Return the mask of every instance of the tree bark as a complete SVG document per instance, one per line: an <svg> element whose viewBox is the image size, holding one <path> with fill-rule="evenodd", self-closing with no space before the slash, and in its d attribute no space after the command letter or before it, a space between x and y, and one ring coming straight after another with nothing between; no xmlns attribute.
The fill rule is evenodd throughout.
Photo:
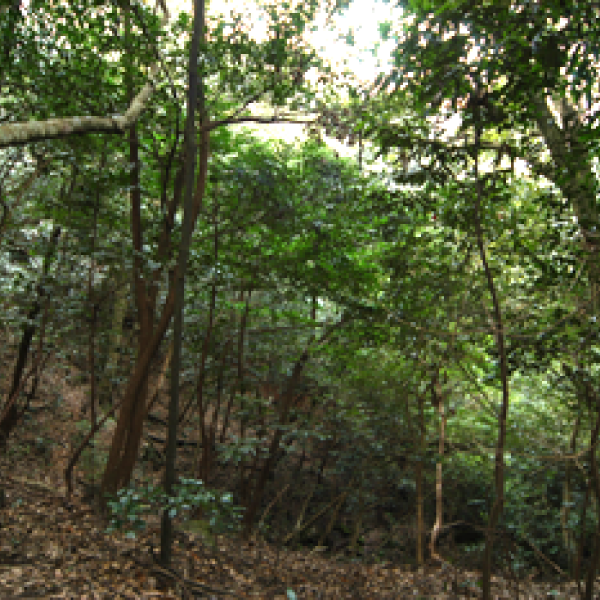
<svg viewBox="0 0 600 600"><path fill-rule="evenodd" d="M189 57L188 94L187 110L186 137L185 195L182 234L180 245L177 277L174 281L175 291L175 314L173 338L173 357L172 361L168 429L168 438L166 451L164 489L168 496L172 495L175 478L175 468L177 441L179 390L183 329L183 311L185 295L185 278L194 223L193 216L193 194L196 150L195 135L195 118L198 99L200 104L201 118L204 118L204 97L202 87L202 82L198 80L198 57L200 44L204 37L205 13L204 0L194 0L194 25ZM161 528L161 563L166 569L170 566L172 554L172 521L169 509L165 508L162 515ZM207 161L207 152L201 156L201 161Z"/></svg>
<svg viewBox="0 0 600 600"><path fill-rule="evenodd" d="M5 451L9 437L21 416L17 408L17 397L22 386L22 380L32 341L37 327L34 321L40 311L46 297L45 282L61 231L61 227L56 227L53 232L51 242L44 258L43 272L40 283L37 287L37 297L27 315L27 323L24 328L19 347L17 358L13 372L13 379L6 403L0 415L0 451Z"/></svg>
<svg viewBox="0 0 600 600"><path fill-rule="evenodd" d="M155 89L161 67L159 60L149 68L148 81L142 89L131 101L127 110L124 114L107 117L85 115L81 116L49 119L42 121L30 121L4 124L0 126L0 148L21 145L42 140L95 132L122 134L135 124L139 117L145 109ZM163 2L159 2L163 10L162 25L166 24L169 17ZM8 42L3 52L10 53L11 46ZM14 0L13 4L18 5L20 1Z"/></svg>
<svg viewBox="0 0 600 600"><path fill-rule="evenodd" d="M436 519L431 534L429 548L431 558L441 560L436 550L436 542L443 525L443 467L442 463L443 459L445 444L446 418L445 405L439 371L438 367L436 369L431 391L433 404L437 408L439 416L439 426L438 457L436 465Z"/></svg>
<svg viewBox="0 0 600 600"><path fill-rule="evenodd" d="M482 211L483 189L482 181L479 174L479 154L482 128L479 109L476 105L474 109L475 130L474 171L476 190L475 215L475 227L476 239L479 252L492 302L496 344L500 365L500 381L502 389L502 400L498 422L498 434L496 446L495 461L494 485L495 497L488 520L482 570L482 594L483 600L491 600L491 581L493 557L492 553L497 524L503 511L504 501L504 449L505 445L509 402L509 388L507 354L506 350L502 311L493 276L487 259L484 242L481 215Z"/></svg>

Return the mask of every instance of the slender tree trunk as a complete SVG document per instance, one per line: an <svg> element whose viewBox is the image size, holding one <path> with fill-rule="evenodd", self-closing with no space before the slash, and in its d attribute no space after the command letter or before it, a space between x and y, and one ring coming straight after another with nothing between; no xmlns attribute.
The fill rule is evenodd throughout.
<svg viewBox="0 0 600 600"><path fill-rule="evenodd" d="M579 594L582 596L581 585L581 573L583 557L586 543L586 525L587 511L590 500L591 488L593 484L591 480L587 482L584 499L581 506L581 510L579 516L579 536L577 552L574 568L574 574L573 576L577 584Z"/></svg>
<svg viewBox="0 0 600 600"><path fill-rule="evenodd" d="M160 268L156 270L151 281L147 283L141 276L141 261L134 265L134 287L140 325L139 350L134 369L126 387L102 482L102 495L112 495L129 482L137 457L147 409L146 403L148 370L169 325L175 306L175 293L179 267L175 268L170 274L169 291L158 322L154 328L154 311L162 272ZM137 159L137 136L130 130L130 151L133 164L132 175L132 234L134 248L139 256L142 250L139 186L139 175L135 165L139 163ZM174 192L164 218L158 246L159 257L166 260L170 257L172 231L176 209L180 203L184 180L178 173L174 183ZM203 198L207 172L209 128L205 126L202 131L199 172L194 193L191 214L192 230L198 216Z"/></svg>
<svg viewBox="0 0 600 600"><path fill-rule="evenodd" d="M432 389L432 398L434 406L437 407L439 418L439 432L438 459L436 465L436 519L431 534L429 549L431 558L440 559L435 547L438 536L443 526L443 471L442 462L444 454L446 421L445 405L440 378L439 369L437 369L434 378Z"/></svg>
<svg viewBox="0 0 600 600"><path fill-rule="evenodd" d="M483 194L482 183L479 173L479 156L481 133L481 121L478 106L474 106L475 129L474 172L476 187L475 216L475 229L480 258L483 266L489 292L492 300L496 345L500 363L500 380L502 388L502 402L498 422L498 435L496 447L494 487L495 495L488 521L482 569L482 594L483 600L491 600L491 583L494 541L497 524L503 511L504 497L504 448L505 444L509 401L509 393L508 370L502 312L492 273L488 263L485 248L481 220Z"/></svg>
<svg viewBox="0 0 600 600"><path fill-rule="evenodd" d="M148 368L142 370L137 369L137 386L127 389L119 415L118 424L114 434L102 483L102 494L114 494L120 488L129 482L138 454L146 411L146 400L148 388ZM139 141L136 126L134 123L129 129L130 198L131 206L131 232L135 254L133 262L133 288L136 304L139 327L137 362L139 363L145 349L150 347L153 334L154 304L147 292L143 272L142 253L143 249L141 207L141 194L139 148ZM133 95L133 77L134 67L129 57L124 57L129 101ZM124 12L126 37L130 40L131 32L129 7Z"/></svg>
<svg viewBox="0 0 600 600"><path fill-rule="evenodd" d="M248 539L251 533L255 518L259 510L268 476L274 465L285 429L285 425L289 422L289 413L294 400L296 390L302 374L308 360L311 341L296 363L292 372L286 383L285 389L278 405L278 417L279 425L276 429L269 447L267 457L263 464L250 498L243 520L243 538ZM325 344L332 333L348 321L344 315L340 321L333 325L318 341L319 346Z"/></svg>
<svg viewBox="0 0 600 600"><path fill-rule="evenodd" d="M171 287L157 327L149 341L148 345L144 347L138 357L135 367L124 392L118 419L102 481L102 494L114 494L122 487L128 484L132 472L123 468L125 443L129 440L130 447L134 439L129 435L135 431L135 435L141 436L141 427L133 428L132 420L135 416L132 407L139 396L139 392L146 383L150 364L156 353L168 327L174 310L174 302L175 298L174 287ZM142 421L148 409L145 406ZM135 448L139 447L139 436Z"/></svg>
<svg viewBox="0 0 600 600"><path fill-rule="evenodd" d="M424 396L418 395L418 415L419 437L419 454L415 469L416 490L417 498L417 565L424 565L424 547L425 533L424 502L423 476L426 442L426 430L424 410Z"/></svg>
<svg viewBox="0 0 600 600"><path fill-rule="evenodd" d="M93 233L91 246L89 272L88 273L88 309L90 313L89 345L88 350L88 358L90 378L90 434L95 431L97 417L96 412L97 393L96 390L96 333L98 309L94 296L94 269L95 249L97 237L97 226L100 198L100 191L97 190L94 206L93 221ZM92 470L92 486L96 477L95 469ZM94 456L92 453L92 464L94 464ZM103 168L104 159L101 162L101 168Z"/></svg>
<svg viewBox="0 0 600 600"><path fill-rule="evenodd" d="M591 435L590 444L590 476L591 488L596 499L596 526L593 545L593 550L588 569L584 600L593 600L596 575L600 558L600 519L597 514L600 512L600 475L598 470L597 451L597 447L600 431L600 398L595 395L589 383L585 381L586 397L587 402L590 407L595 407L596 417L596 423Z"/></svg>
<svg viewBox="0 0 600 600"><path fill-rule="evenodd" d="M252 492L249 496L249 503L245 512L243 522L243 535L245 539L249 538L256 515L258 511L268 477L274 464L276 454L279 449L284 430L282 427L277 427L270 443L267 456L257 478L256 483ZM296 364L293 372L288 382L286 390L281 400L281 408L279 422L283 427L287 423L289 410L290 409L294 391L299 380L301 373L308 358L308 353L306 350Z"/></svg>
<svg viewBox="0 0 600 600"><path fill-rule="evenodd" d="M129 356L124 360L125 355L121 350L125 348L127 342L123 326L127 310L128 294L124 286L117 284L111 296L112 305L111 326L108 333L106 357L102 370L102 377L98 392L98 401L101 406L113 406L113 396L116 391L116 387L113 383L117 376L129 371L132 362Z"/></svg>
<svg viewBox="0 0 600 600"><path fill-rule="evenodd" d="M206 378L206 368L212 335L216 308L217 294L216 280L213 280L211 287L211 292L207 326L203 344L199 370L197 390L199 435L202 443L202 451L201 462L197 465L199 479L205 480L209 478L212 449L212 440L208 439L209 435L206 422L206 417L208 413L208 407L204 402L204 386ZM216 219L217 215L215 213L214 252L214 263L216 266L218 259L218 233ZM217 411L214 412L211 424L214 423L218 416Z"/></svg>
<svg viewBox="0 0 600 600"><path fill-rule="evenodd" d="M189 57L188 95L186 133L187 151L186 155L184 216L179 254L178 273L175 279L175 290L176 305L174 326L173 355L171 374L171 395L169 407L168 437L164 486L166 495L172 495L175 478L175 468L177 441L179 389L183 330L183 315L185 288L185 278L194 223L194 190L196 147L195 117L197 104L200 98L201 119L205 119L204 108L204 96L201 84L198 80L198 59L200 44L204 39L205 9L204 0L194 0L194 25ZM164 509L161 524L161 562L164 567L170 566L172 552L172 522L169 509ZM203 144L201 161L207 161L206 149Z"/></svg>
<svg viewBox="0 0 600 600"><path fill-rule="evenodd" d="M2 414L0 421L0 449L5 450L7 445L8 439L18 421L19 413L15 396L25 369L31 345L36 329L34 321L41 309L40 300L37 299L27 315L27 325L25 325L19 346L16 363L13 372L13 378L6 405Z"/></svg>
<svg viewBox="0 0 600 600"><path fill-rule="evenodd" d="M563 483L562 504L560 515L561 524L563 536L563 541L568 558L569 575L574 576L574 569L577 550L574 537L574 532L570 526L570 522L571 504L572 500L571 495L571 463L568 461L565 471L565 478ZM570 442L570 452L575 455L577 444L577 439L582 415L578 415L575 422Z"/></svg>
<svg viewBox="0 0 600 600"><path fill-rule="evenodd" d="M112 494L129 482L138 455L146 412L146 404L148 388L148 372L146 368L140 375L139 385L124 400L119 416L119 422L126 421L127 425L115 430L103 483L104 491ZM139 361L145 349L150 346L153 334L154 308L152 300L146 292L146 286L142 274L143 267L140 254L143 248L141 217L141 203L140 170L137 132L134 124L130 131L131 194L131 215L133 244L136 251L134 259L134 289L139 325L137 356Z"/></svg>
<svg viewBox="0 0 600 600"><path fill-rule="evenodd" d="M0 413L0 451L6 450L8 439L22 414L17 407L17 398L20 390L23 386L23 378L33 338L37 328L35 320L41 309L43 303L48 301L46 296L45 283L50 266L55 253L56 247L61 231L61 227L56 227L53 232L51 242L45 255L41 280L37 288L37 297L27 315L27 323L24 327L14 368L11 387L5 404Z"/></svg>

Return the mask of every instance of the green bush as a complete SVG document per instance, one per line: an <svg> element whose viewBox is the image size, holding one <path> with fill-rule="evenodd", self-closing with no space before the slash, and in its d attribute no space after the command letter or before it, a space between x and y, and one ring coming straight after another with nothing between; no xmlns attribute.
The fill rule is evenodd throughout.
<svg viewBox="0 0 600 600"><path fill-rule="evenodd" d="M221 533L238 529L243 509L232 504L232 495L228 493L219 495L215 492L204 488L203 481L183 478L175 485L173 494L168 497L161 487L150 484L140 487L131 487L120 490L116 497L109 498L107 504L110 514L109 524L107 532L124 531L128 537L135 537L136 532L144 530L146 526L144 515L160 513L165 510L169 510L169 516L172 518L192 510L201 509L206 529L213 533Z"/></svg>

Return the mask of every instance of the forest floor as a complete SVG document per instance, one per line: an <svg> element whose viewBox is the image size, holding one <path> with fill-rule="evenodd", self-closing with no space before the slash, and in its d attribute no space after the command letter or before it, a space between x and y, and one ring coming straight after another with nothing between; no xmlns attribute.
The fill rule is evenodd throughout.
<svg viewBox="0 0 600 600"><path fill-rule="evenodd" d="M327 599L480 598L479 573L455 568L449 565L431 565L418 568L390 563L371 564L346 557L330 558L310 550L296 551L278 548L259 539L245 542L234 536L217 536L214 544L207 543L206 538L176 529L171 570L162 569L154 559L159 547L159 529L157 518L143 534L131 539L120 533L106 534L106 524L84 497L79 485L71 498L67 500L64 471L72 450L70 441L77 437L77 423L87 386L70 385L63 377L46 373L40 390L54 390L45 398L38 398L29 417L20 423L10 439L8 453L0 456L0 484L6 492L5 506L0 511L0 600L16 598L124 599L129 598L283 599ZM579 598L575 585L516 581L495 577L493 583L494 599ZM108 431L103 440L111 439Z"/></svg>

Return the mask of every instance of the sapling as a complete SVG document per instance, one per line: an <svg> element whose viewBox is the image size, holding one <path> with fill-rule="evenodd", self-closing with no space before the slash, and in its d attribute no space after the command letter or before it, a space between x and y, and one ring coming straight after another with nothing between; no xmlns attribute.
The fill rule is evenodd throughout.
<svg viewBox="0 0 600 600"><path fill-rule="evenodd" d="M171 518L194 511L202 514L204 525L202 529L205 535L237 530L243 509L232 504L232 495L228 493L219 494L214 491L206 489L202 481L182 478L174 487L174 494L168 497L161 487L149 484L139 487L130 487L119 490L116 497L109 498L107 502L110 518L107 532L124 531L128 537L135 537L136 532L143 531L146 527L145 514L159 514L167 508ZM195 527L198 527L198 521L194 521Z"/></svg>

